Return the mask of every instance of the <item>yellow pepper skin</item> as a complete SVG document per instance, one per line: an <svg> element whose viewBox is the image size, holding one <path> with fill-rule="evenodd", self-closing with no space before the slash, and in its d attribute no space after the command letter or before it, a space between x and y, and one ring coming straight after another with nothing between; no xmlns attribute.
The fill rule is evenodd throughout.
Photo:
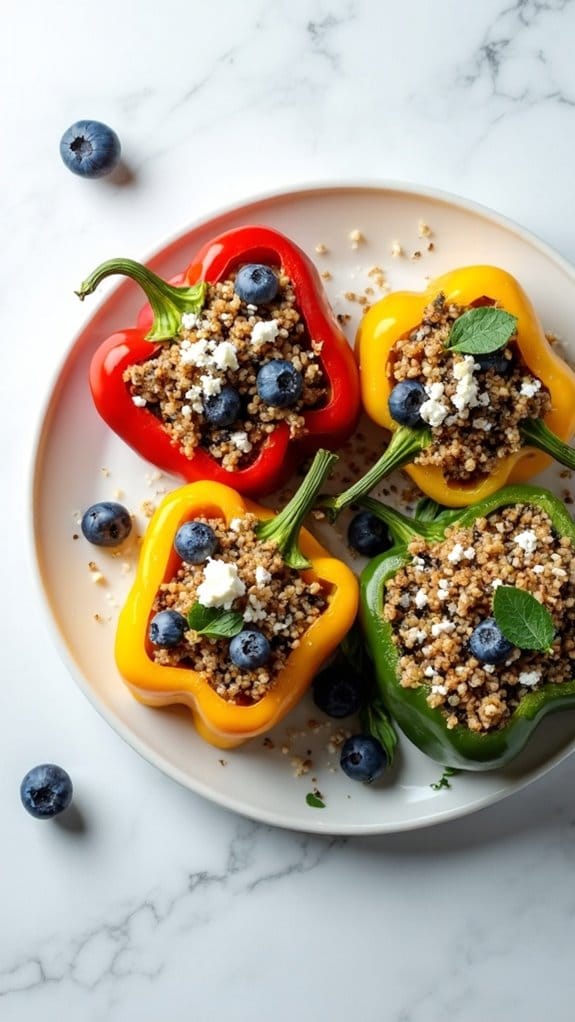
<svg viewBox="0 0 575 1022"><path fill-rule="evenodd" d="M302 573L306 581L318 581L325 587L328 606L311 625L279 674L273 687L259 702L251 705L234 705L221 698L199 674L188 668L159 665L153 661L148 638L148 626L155 597L161 583L173 577L181 562L173 547L173 541L180 524L199 516L220 517L229 525L232 519L252 513L262 521L275 517L273 512L244 498L231 488L215 482L196 482L175 490L164 499L151 520L142 546L136 579L119 618L115 650L117 666L133 695L144 704L159 707L179 702L191 708L194 724L201 737L219 748L231 748L267 731L279 722L300 699L323 662L337 646L352 626L358 608L358 586L355 576L344 563L332 557L306 529L301 529L299 543L302 553L311 561L311 567Z"/></svg>
<svg viewBox="0 0 575 1022"><path fill-rule="evenodd" d="M424 308L442 291L448 301L466 307L486 296L517 318L517 346L527 367L550 390L552 407L545 420L546 426L561 440L568 441L575 432L575 374L554 352L547 339L530 300L512 275L494 266L478 265L457 269L431 281L424 292L398 292L390 294L372 306L362 320L356 339L356 353L359 361L362 397L365 410L373 421L392 432L398 427L389 414L388 401L392 387L390 354L397 341L406 336L422 321ZM550 457L526 445L515 454L505 459L489 476L465 483L448 481L438 467L406 464L404 469L422 491L440 504L452 507L462 507L483 500L505 485L524 482L544 469L550 462Z"/></svg>

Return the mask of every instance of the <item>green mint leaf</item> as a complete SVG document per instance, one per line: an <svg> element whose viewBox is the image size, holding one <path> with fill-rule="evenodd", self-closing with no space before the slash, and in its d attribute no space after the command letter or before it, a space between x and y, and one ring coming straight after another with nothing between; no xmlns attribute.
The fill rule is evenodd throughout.
<svg viewBox="0 0 575 1022"><path fill-rule="evenodd" d="M392 765L398 740L396 731L380 695L376 694L361 711L359 716L361 729L379 740L387 756L388 766Z"/></svg>
<svg viewBox="0 0 575 1022"><path fill-rule="evenodd" d="M505 346L515 331L517 324L517 317L503 310L490 306L481 306L467 311L455 321L445 345L451 350L467 354L487 354L495 351Z"/></svg>
<svg viewBox="0 0 575 1022"><path fill-rule="evenodd" d="M210 638L232 638L240 632L244 625L243 615L236 611L229 611L222 608L207 608L196 602L189 612L187 618L189 628L200 634Z"/></svg>
<svg viewBox="0 0 575 1022"><path fill-rule="evenodd" d="M450 778L456 775L461 771L456 768L445 767L442 775L438 781L430 784L430 786L433 790L438 791L444 789L450 789L451 787Z"/></svg>
<svg viewBox="0 0 575 1022"><path fill-rule="evenodd" d="M308 806L315 808L325 808L325 804L322 798L319 793L310 792L306 796L306 802Z"/></svg>
<svg viewBox="0 0 575 1022"><path fill-rule="evenodd" d="M530 592L511 586L502 585L497 587L493 600L493 610L495 619L504 636L519 649L528 650L547 651L551 646L554 637L555 629L550 612Z"/></svg>

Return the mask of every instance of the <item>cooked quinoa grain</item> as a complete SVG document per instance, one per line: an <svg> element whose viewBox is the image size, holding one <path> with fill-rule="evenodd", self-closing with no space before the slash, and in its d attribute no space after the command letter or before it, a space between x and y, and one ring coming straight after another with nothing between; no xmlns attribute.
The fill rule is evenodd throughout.
<svg viewBox="0 0 575 1022"><path fill-rule="evenodd" d="M123 374L135 404L147 408L159 417L170 437L186 457L192 458L197 446L204 448L229 471L246 466L257 455L262 444L281 422L287 423L292 438L300 438L306 431L304 413L325 403L328 390L321 364L321 344L309 336L297 306L294 288L288 277L278 271L279 287L277 298L269 305L257 307L243 302L234 291L234 277L207 287L205 306L197 316L187 314L183 317L181 335L171 343L165 343L151 359L130 366ZM256 377L261 365L273 359L290 361L303 376L303 391L297 403L288 408L276 408L264 403L257 394ZM204 418L204 403L209 397L218 395L224 385L232 385L241 395L243 408L238 420L226 429L212 427Z"/></svg>
<svg viewBox="0 0 575 1022"><path fill-rule="evenodd" d="M504 725L524 695L547 683L558 684L573 680L575 673L575 549L568 538L557 536L547 515L532 505L514 505L477 520L472 528L451 527L441 543L416 538L407 547L413 559L386 584L384 618L391 624L394 642L398 648L401 685L405 688L427 686L429 707L440 707L447 718L447 727L463 725L475 732L486 732ZM469 653L468 644L472 631L483 620L492 615L492 593L499 584L511 585L528 591L549 609L557 630L551 653L514 649L504 665L483 665Z"/></svg>
<svg viewBox="0 0 575 1022"><path fill-rule="evenodd" d="M233 609L243 613L246 628L260 629L270 642L272 653L269 661L263 666L250 671L240 669L228 659L229 639L210 639L191 630L187 631L181 644L171 649L151 648L151 655L158 664L187 667L200 673L222 699L235 703L256 703L270 690L292 651L298 647L302 637L327 606L326 594L318 581L306 582L298 572L286 567L275 541L260 542L255 533L258 518L250 513L228 525L221 519L197 518L214 529L219 545L213 558L235 564L240 580L245 584L245 594L233 601ZM152 608L153 614L166 609L173 609L186 616L197 600L198 590L204 575L204 566L182 563L174 577L161 585Z"/></svg>
<svg viewBox="0 0 575 1022"><path fill-rule="evenodd" d="M528 369L512 339L501 353L510 364L509 370L503 374L492 368L482 369L472 356L450 351L445 344L453 324L467 309L454 304L447 304L443 293L425 308L422 322L396 344L391 362L392 384L408 379L420 381L426 389L428 398L421 410L422 417L431 427L432 442L414 459L417 464L439 466L449 480L464 481L491 473L499 461L518 451L523 444L519 427L524 418L543 418L550 409L550 396L544 385Z"/></svg>

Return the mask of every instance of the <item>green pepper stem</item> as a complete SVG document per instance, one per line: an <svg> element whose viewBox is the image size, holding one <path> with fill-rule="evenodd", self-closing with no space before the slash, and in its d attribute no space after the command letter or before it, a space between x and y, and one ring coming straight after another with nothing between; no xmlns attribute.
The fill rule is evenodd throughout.
<svg viewBox="0 0 575 1022"><path fill-rule="evenodd" d="M257 538L262 541L275 541L287 566L297 570L302 570L311 567L311 563L302 553L298 544L300 530L304 519L313 506L317 495L331 471L334 464L338 459L336 455L320 448L316 454L307 475L294 495L285 507L273 518L259 523L256 529Z"/></svg>
<svg viewBox="0 0 575 1022"><path fill-rule="evenodd" d="M181 331L183 313L198 313L203 306L205 299L206 285L204 281L192 286L177 287L166 282L146 267L131 259L118 258L109 260L99 265L81 285L80 289L75 292L82 301L95 290L103 279L109 276L119 274L131 278L142 288L151 306L153 314L153 326L145 338L152 342L169 341Z"/></svg>
<svg viewBox="0 0 575 1022"><path fill-rule="evenodd" d="M395 509L373 498L363 497L357 502L364 510L368 511L380 520L385 523L394 541L399 544L406 545L416 536L427 536L430 531L429 522L407 517Z"/></svg>
<svg viewBox="0 0 575 1022"><path fill-rule="evenodd" d="M571 469L575 469L575 450L554 434L541 419L528 419L520 424L521 436L528 445L536 448L549 455L561 464Z"/></svg>
<svg viewBox="0 0 575 1022"><path fill-rule="evenodd" d="M412 461L431 442L431 432L428 428L417 429L401 426L394 432L388 446L383 454L367 473L354 484L336 497L324 496L319 500L317 506L323 510L330 521L334 522L341 511L353 503L357 503L365 496L385 477L395 470Z"/></svg>

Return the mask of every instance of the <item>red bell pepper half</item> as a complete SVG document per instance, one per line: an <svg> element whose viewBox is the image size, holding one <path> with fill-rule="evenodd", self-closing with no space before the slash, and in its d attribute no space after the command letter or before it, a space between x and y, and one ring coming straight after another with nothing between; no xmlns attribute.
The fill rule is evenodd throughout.
<svg viewBox="0 0 575 1022"><path fill-rule="evenodd" d="M187 481L212 480L230 485L244 495L261 496L277 488L287 479L303 455L315 452L319 447L338 448L352 433L360 413L359 375L353 354L330 308L319 274L305 252L279 232L264 226L245 226L226 232L203 246L184 273L175 278L179 285L167 283L147 269L130 260L117 259L103 263L84 282L77 293L81 299L93 292L103 278L115 274L127 275L140 284L149 301L140 314L136 327L116 332L97 349L90 366L90 385L96 409L109 426L130 446L154 465ZM122 375L129 366L155 356L162 343L175 337L180 330L182 313L197 311L203 299L202 282L215 283L225 279L243 264L256 262L279 266L293 283L298 307L310 338L323 344L319 357L330 394L322 407L304 413L307 433L298 441L290 440L288 426L281 422L264 442L249 466L229 472L206 451L197 447L190 459L175 444L156 415L145 407L136 407Z"/></svg>

